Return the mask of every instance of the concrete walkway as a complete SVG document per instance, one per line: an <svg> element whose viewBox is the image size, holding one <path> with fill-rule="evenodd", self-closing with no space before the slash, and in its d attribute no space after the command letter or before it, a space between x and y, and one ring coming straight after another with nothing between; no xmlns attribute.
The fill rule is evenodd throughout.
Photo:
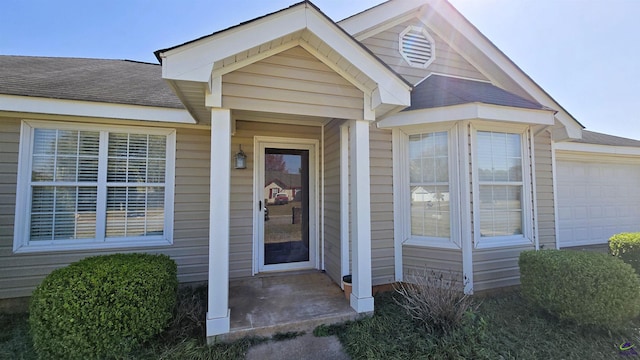
<svg viewBox="0 0 640 360"><path fill-rule="evenodd" d="M249 349L246 356L246 360L324 360L328 359L337 360L350 360L349 356L345 353L339 341L336 336L322 337L315 337L311 332L304 335L293 339L281 341L271 341L257 345Z"/></svg>

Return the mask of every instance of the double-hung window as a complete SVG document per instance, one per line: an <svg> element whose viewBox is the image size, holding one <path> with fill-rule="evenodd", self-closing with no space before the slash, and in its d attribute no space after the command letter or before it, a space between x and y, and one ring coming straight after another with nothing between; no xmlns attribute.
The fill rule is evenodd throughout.
<svg viewBox="0 0 640 360"><path fill-rule="evenodd" d="M401 197L407 199L402 211L404 215L405 233L406 244L423 245L448 248L460 248L460 243L457 231L452 231L452 227L456 225L458 213L456 200L457 196L457 183L454 169L457 165L455 128L443 127L429 127L406 133L401 130L396 130L401 136L403 145L400 151L404 152L409 166L402 172L408 177L406 183L403 187Z"/></svg>
<svg viewBox="0 0 640 360"><path fill-rule="evenodd" d="M532 243L531 231L530 203L531 199L527 130L508 132L482 127L473 129L475 144L474 149L475 157L473 167L475 184L474 189L475 235L476 247L485 247L523 244Z"/></svg>
<svg viewBox="0 0 640 360"><path fill-rule="evenodd" d="M22 128L18 179L14 251L38 251L128 247L151 245L166 245L172 243L174 165L175 151L175 131L170 129L145 129L141 128L32 121L24 121Z"/></svg>

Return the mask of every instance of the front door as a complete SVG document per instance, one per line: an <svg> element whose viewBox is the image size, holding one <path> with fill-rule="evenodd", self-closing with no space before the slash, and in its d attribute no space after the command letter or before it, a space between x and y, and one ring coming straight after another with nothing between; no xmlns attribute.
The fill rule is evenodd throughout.
<svg viewBox="0 0 640 360"><path fill-rule="evenodd" d="M317 263L316 258L316 227L315 142L288 139L288 141L258 141L259 163L256 174L258 199L257 219L258 225L258 272L315 268Z"/></svg>

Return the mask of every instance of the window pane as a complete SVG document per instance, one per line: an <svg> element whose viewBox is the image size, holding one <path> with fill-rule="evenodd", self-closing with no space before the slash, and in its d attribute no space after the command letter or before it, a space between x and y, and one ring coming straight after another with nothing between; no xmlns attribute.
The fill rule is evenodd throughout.
<svg viewBox="0 0 640 360"><path fill-rule="evenodd" d="M32 163L32 181L62 181L66 182L85 181L97 181L97 164L99 145L99 132L75 131L48 129L34 129L34 143ZM82 178L78 178L80 167L82 171Z"/></svg>
<svg viewBox="0 0 640 360"><path fill-rule="evenodd" d="M502 133L477 131L477 162L478 176L480 181L522 181L521 134Z"/></svg>
<svg viewBox="0 0 640 360"><path fill-rule="evenodd" d="M32 163L32 181L53 181L54 173L55 156L49 155L34 155Z"/></svg>
<svg viewBox="0 0 640 360"><path fill-rule="evenodd" d="M479 190L480 210L480 235L484 237L498 236L517 235L522 234L522 204L521 195L522 185L514 186L505 185L503 186L481 185Z"/></svg>
<svg viewBox="0 0 640 360"><path fill-rule="evenodd" d="M112 237L143 236L162 235L164 227L164 187L145 187L137 186L135 187L109 187L107 194L107 212L106 237Z"/></svg>
<svg viewBox="0 0 640 360"><path fill-rule="evenodd" d="M411 194L411 223L412 235L423 236L446 238L450 237L450 200L448 186L413 186L410 188Z"/></svg>
<svg viewBox="0 0 640 360"><path fill-rule="evenodd" d="M33 186L32 191L31 236L30 241L75 239L84 238L95 238L95 200L97 196L97 187L83 187L69 186L49 187Z"/></svg>
<svg viewBox="0 0 640 360"><path fill-rule="evenodd" d="M449 195L448 132L438 132L413 135L409 137L410 190L411 196L411 235L446 238L450 238L450 216Z"/></svg>
<svg viewBox="0 0 640 360"><path fill-rule="evenodd" d="M159 183L164 182L166 147L166 136L131 134L110 134L109 155L107 181L112 182L144 183L151 182Z"/></svg>

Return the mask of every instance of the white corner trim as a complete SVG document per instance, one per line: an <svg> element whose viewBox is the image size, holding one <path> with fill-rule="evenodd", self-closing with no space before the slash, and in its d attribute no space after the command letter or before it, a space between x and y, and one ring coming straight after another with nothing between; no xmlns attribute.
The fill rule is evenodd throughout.
<svg viewBox="0 0 640 360"><path fill-rule="evenodd" d="M407 201L403 195L402 187L408 180L404 174L403 170L405 167L401 165L406 161L406 152L403 150L407 143L403 139L403 132L399 129L395 127L392 131L393 182L394 232L394 254L395 276L395 281L403 281L403 244L405 240L405 229L406 225L404 220L406 217L404 213L407 207Z"/></svg>
<svg viewBox="0 0 640 360"><path fill-rule="evenodd" d="M340 126L340 231L341 276L350 275L351 271L349 267L349 233L349 160L349 123L346 122Z"/></svg>
<svg viewBox="0 0 640 360"><path fill-rule="evenodd" d="M539 219L538 214L537 191L537 183L536 179L537 173L536 168L535 145L535 136L530 128L528 131L528 140L530 143L530 154L531 162L530 160L531 172L530 171L531 179L531 191L533 211L533 224L532 222L535 248L536 250L540 250L539 231Z"/></svg>
<svg viewBox="0 0 640 360"><path fill-rule="evenodd" d="M551 143L552 170L552 181L553 193L554 215L554 221L555 241L556 249L560 249L559 236L560 232L558 206L557 181L557 166L556 149L557 143L552 140ZM549 131L550 136L552 131Z"/></svg>
<svg viewBox="0 0 640 360"><path fill-rule="evenodd" d="M640 147L632 147L616 146L592 144L581 143L571 142L554 142L554 155L556 150L595 153L613 155L623 155L640 156Z"/></svg>
<svg viewBox="0 0 640 360"><path fill-rule="evenodd" d="M176 123L191 124L197 123L187 110L182 109L164 108L159 107L84 101L10 95L0 95L0 111L18 112L25 113L37 113L57 115L79 116L131 120L138 120Z"/></svg>
<svg viewBox="0 0 640 360"><path fill-rule="evenodd" d="M527 124L554 125L554 116L553 111L517 108L479 103L469 103L465 104L401 112L388 117L378 122L378 128L388 128L451 121L479 120L522 123Z"/></svg>
<svg viewBox="0 0 640 360"><path fill-rule="evenodd" d="M460 212L460 220L459 233L462 249L462 262L464 289L465 294L474 294L473 247L471 201L471 178L469 170L470 161L471 161L470 155L469 130L470 126L468 122L463 122L458 128L458 146L457 153L459 154L457 172L459 183L464 185L459 186L460 200L459 198Z"/></svg>

